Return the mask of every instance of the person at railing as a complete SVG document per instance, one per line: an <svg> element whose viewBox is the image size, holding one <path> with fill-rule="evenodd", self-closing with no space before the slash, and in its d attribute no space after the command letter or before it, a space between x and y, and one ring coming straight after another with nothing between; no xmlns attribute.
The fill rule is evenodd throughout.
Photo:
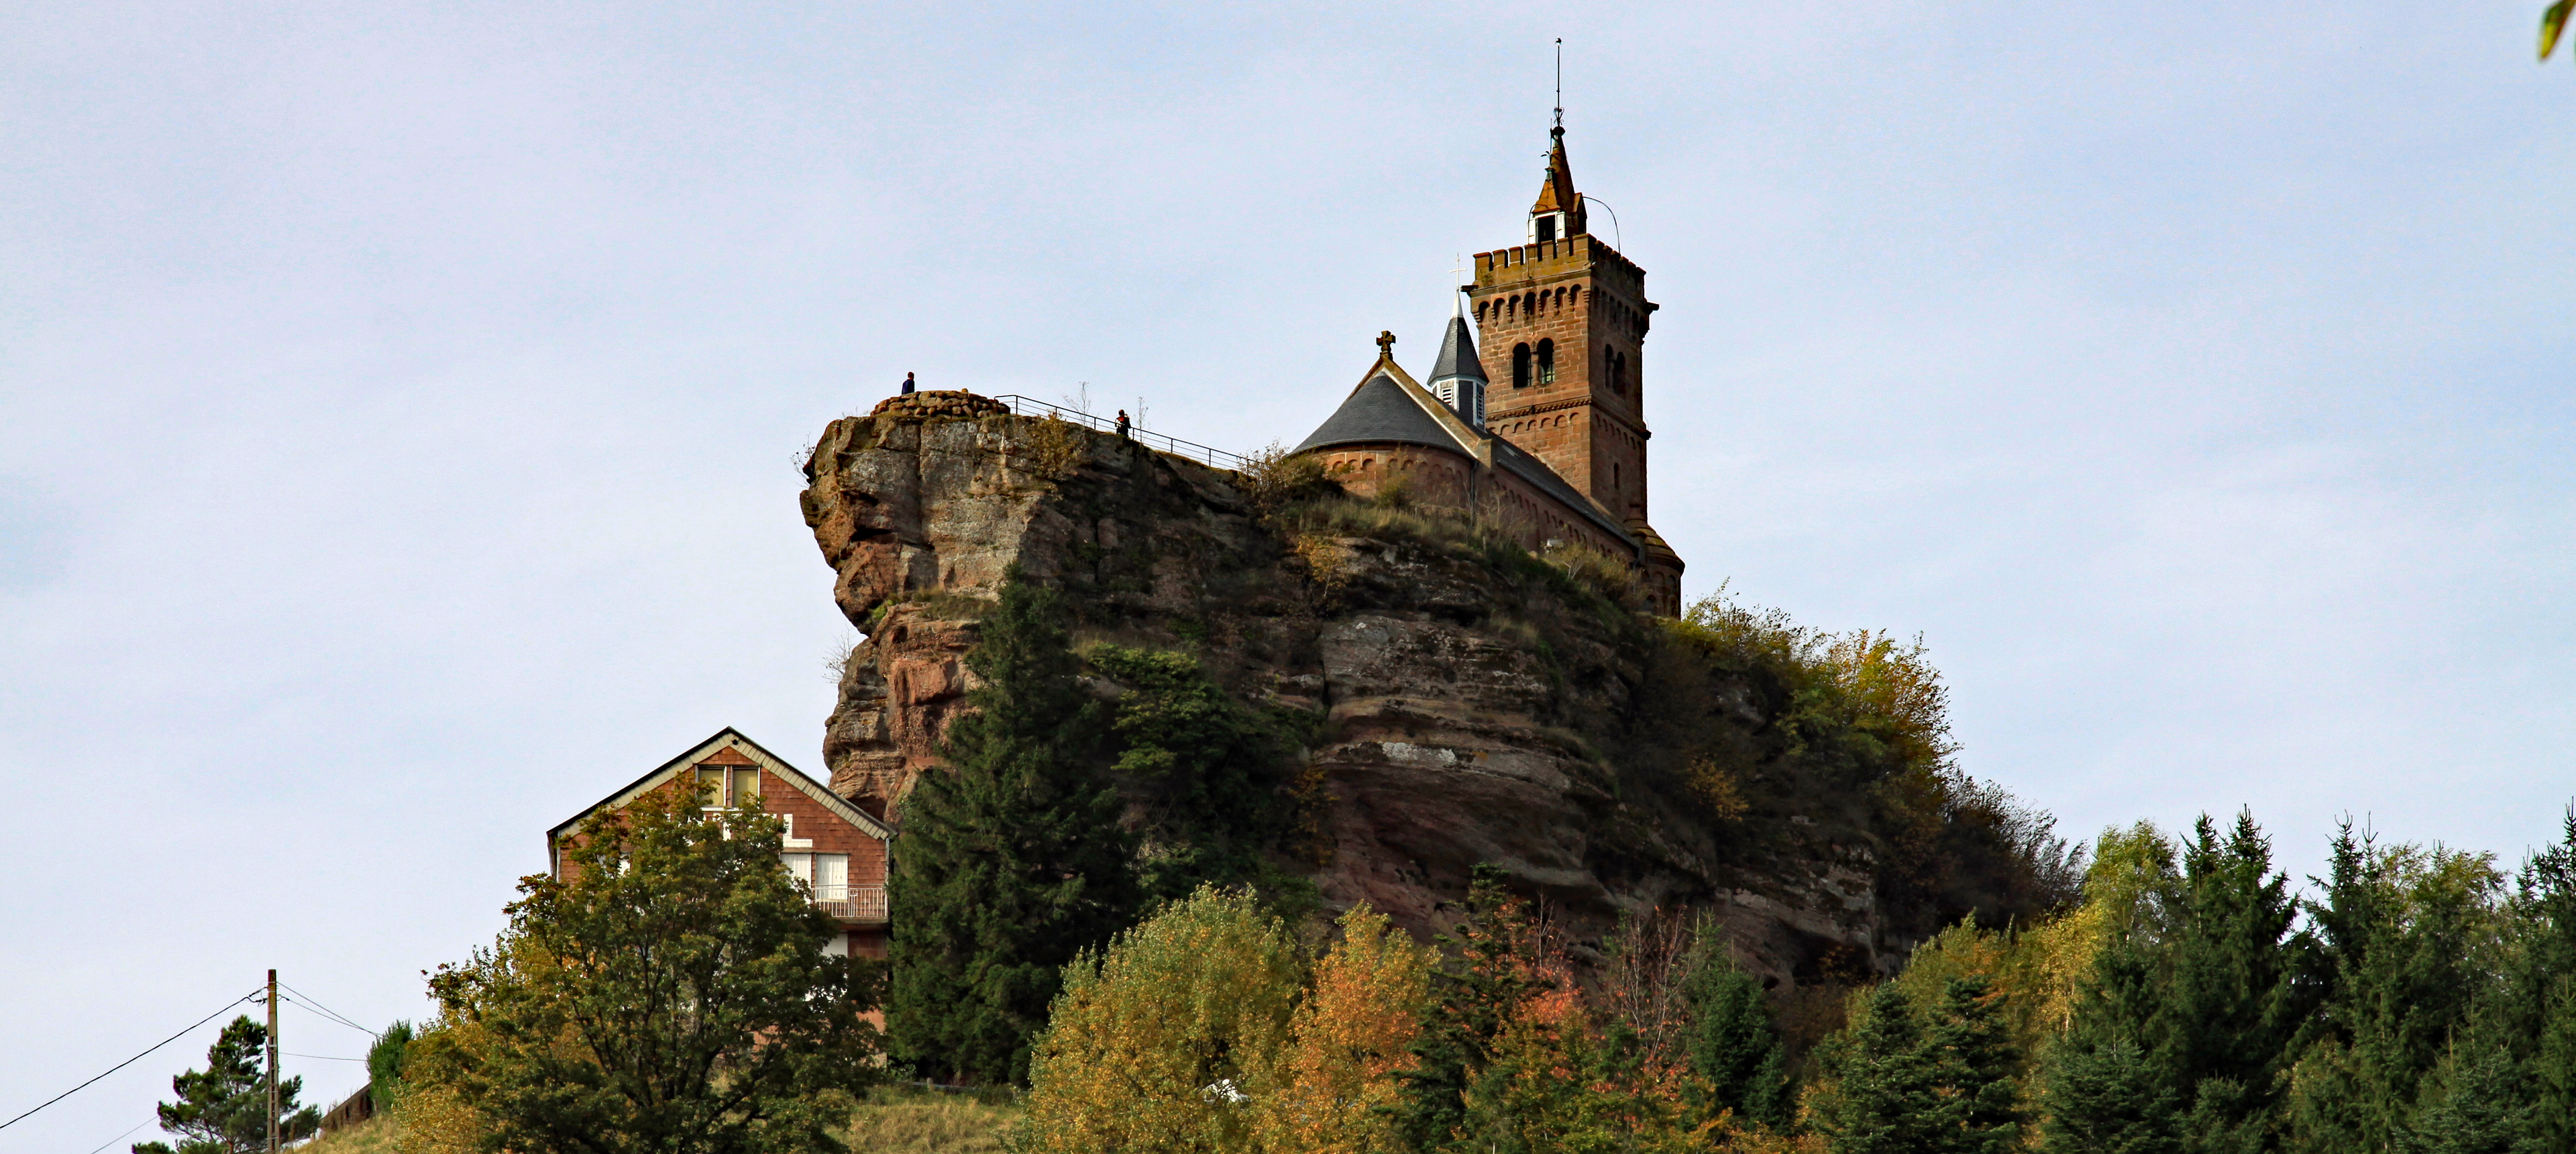
<svg viewBox="0 0 2576 1154"><path fill-rule="evenodd" d="M1124 439L1130 436L1130 419L1122 408L1117 413L1115 422L1117 435Z"/></svg>

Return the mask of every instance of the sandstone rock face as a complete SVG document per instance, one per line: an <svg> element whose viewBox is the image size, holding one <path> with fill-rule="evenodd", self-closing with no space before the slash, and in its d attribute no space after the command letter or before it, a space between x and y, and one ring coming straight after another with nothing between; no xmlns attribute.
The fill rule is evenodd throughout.
<svg viewBox="0 0 2576 1154"><path fill-rule="evenodd" d="M1724 864L1730 829L1650 799L1623 800L1619 771L1582 736L1584 718L1620 714L1647 675L1612 623L1573 614L1542 643L1512 612L1495 568L1465 551L1376 535L1281 535L1256 518L1231 475L1074 427L937 400L834 421L814 450L802 507L836 579L836 602L867 639L851 653L824 745L833 789L900 824L902 798L919 774L935 770L939 738L974 682L962 659L976 640L976 618L1012 568L1065 591L1088 635L1189 650L1247 696L1322 713L1321 736L1307 753L1324 778L1323 836L1330 850L1316 880L1329 908L1367 901L1419 935L1448 927L1473 864L1500 864L1586 952L1621 914L1687 906L1720 911L1747 966L1790 985L1826 955L1870 969L1888 962L1867 852L1814 842L1752 870Z"/></svg>

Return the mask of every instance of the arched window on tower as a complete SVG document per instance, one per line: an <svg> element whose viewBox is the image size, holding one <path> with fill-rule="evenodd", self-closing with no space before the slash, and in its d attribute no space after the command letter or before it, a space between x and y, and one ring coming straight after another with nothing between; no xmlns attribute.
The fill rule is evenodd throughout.
<svg viewBox="0 0 2576 1154"><path fill-rule="evenodd" d="M1543 339L1536 345L1536 379L1539 384L1553 383L1556 377L1555 364L1555 348L1552 339Z"/></svg>
<svg viewBox="0 0 2576 1154"><path fill-rule="evenodd" d="M1512 387L1517 388L1527 388L1531 383L1532 355L1531 346L1525 343L1516 344L1512 352Z"/></svg>

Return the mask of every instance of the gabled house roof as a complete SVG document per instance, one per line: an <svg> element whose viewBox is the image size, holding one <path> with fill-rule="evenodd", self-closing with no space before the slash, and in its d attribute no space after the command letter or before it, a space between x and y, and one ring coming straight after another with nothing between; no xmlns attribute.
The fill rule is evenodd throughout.
<svg viewBox="0 0 2576 1154"><path fill-rule="evenodd" d="M556 845L564 835L575 832L584 820L603 809L621 807L655 789L709 757L729 749L776 776L848 822L880 840L892 840L896 830L873 817L731 727L726 727L696 746L549 830L548 845Z"/></svg>

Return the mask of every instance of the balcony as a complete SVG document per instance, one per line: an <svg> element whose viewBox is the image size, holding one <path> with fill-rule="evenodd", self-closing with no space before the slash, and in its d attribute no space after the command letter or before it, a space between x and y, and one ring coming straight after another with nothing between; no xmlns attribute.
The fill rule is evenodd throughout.
<svg viewBox="0 0 2576 1154"><path fill-rule="evenodd" d="M816 884L811 887L813 904L844 923L882 925L888 922L886 894L883 884L865 885Z"/></svg>

